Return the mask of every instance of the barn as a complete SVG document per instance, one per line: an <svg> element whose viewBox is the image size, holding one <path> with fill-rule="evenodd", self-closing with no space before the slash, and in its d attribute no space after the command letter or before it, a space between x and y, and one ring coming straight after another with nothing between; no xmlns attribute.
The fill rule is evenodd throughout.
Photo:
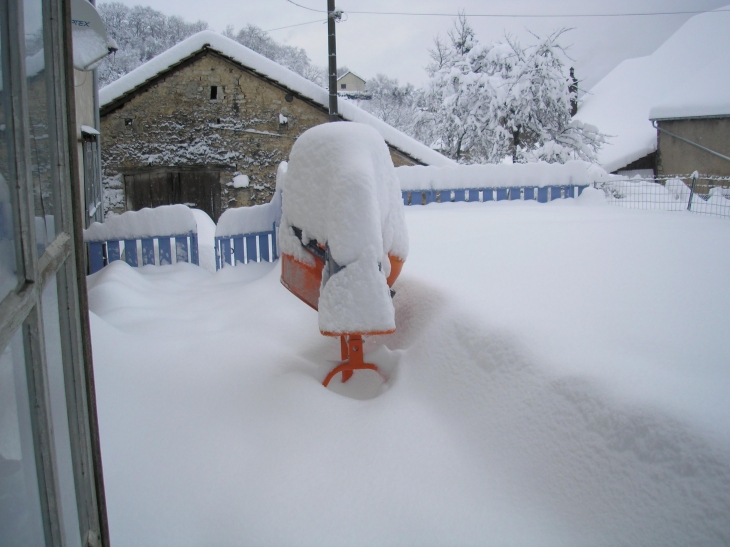
<svg viewBox="0 0 730 547"><path fill-rule="evenodd" d="M274 191L277 165L287 159L295 139L309 128L328 121L328 95L326 90L236 42L214 32L203 30L100 90L103 179L106 214L176 203L181 203L204 210L216 221L225 209L269 202ZM452 165L452 161L348 102L340 101L341 120L365 123L374 127L388 144L394 165Z"/></svg>

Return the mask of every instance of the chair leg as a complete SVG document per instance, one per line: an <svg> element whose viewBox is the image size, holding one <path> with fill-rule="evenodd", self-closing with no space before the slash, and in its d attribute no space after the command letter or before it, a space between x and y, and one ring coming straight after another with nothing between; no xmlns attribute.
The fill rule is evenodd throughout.
<svg viewBox="0 0 730 547"><path fill-rule="evenodd" d="M336 374L342 373L342 383L348 381L352 376L354 371L366 369L378 371L376 364L364 363L362 347L362 335L351 335L345 338L344 334L341 338L341 350L344 357L347 349L346 361L333 369L324 380L323 384L326 388L329 383Z"/></svg>

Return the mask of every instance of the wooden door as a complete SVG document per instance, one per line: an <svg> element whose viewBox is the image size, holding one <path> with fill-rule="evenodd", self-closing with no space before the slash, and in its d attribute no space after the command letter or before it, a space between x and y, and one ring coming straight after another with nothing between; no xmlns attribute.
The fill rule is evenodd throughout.
<svg viewBox="0 0 730 547"><path fill-rule="evenodd" d="M216 223L221 213L220 208L220 197L221 193L219 179L220 175L219 171L203 170L180 170L169 168L129 174L124 176L126 203L126 209L136 211L146 207L156 207L162 205L183 204L205 211Z"/></svg>

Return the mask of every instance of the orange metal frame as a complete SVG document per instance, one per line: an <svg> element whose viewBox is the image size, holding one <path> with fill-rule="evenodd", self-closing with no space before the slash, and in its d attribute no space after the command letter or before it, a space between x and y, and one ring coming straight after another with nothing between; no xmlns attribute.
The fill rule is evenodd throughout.
<svg viewBox="0 0 730 547"><path fill-rule="evenodd" d="M312 308L317 310L320 293L322 274L325 262L314 254L310 254L314 260L314 265L308 265L287 254L282 254L282 270L281 283L291 292ZM395 329L389 331L341 333L320 331L325 336L340 336L342 363L333 369L324 380L323 384L326 388L334 376L341 373L343 383L348 381L352 376L354 371L365 369L379 371L376 365L364 362L362 343L362 335L391 334ZM387 280L388 287L392 286L402 270L404 261L388 254L391 266L391 272Z"/></svg>

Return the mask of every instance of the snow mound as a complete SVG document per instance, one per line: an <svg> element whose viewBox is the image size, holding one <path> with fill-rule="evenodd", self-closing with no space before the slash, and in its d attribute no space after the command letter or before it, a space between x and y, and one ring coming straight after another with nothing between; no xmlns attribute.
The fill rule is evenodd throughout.
<svg viewBox="0 0 730 547"><path fill-rule="evenodd" d="M162 236L182 235L190 233L197 233L197 226L195 217L190 208L184 205L177 204L150 208L145 208L139 211L129 211L117 216L110 217L103 223L93 223L88 229L84 230L84 241L103 241L144 238Z"/></svg>
<svg viewBox="0 0 730 547"><path fill-rule="evenodd" d="M216 272L215 248L215 244L214 240L215 236L216 225L207 213L198 209L190 209L196 219L198 238L199 266L212 273Z"/></svg>
<svg viewBox="0 0 730 547"><path fill-rule="evenodd" d="M368 401L336 394L320 384L340 354L339 340L316 336L317 316L280 287L281 262L226 268L213 275L188 264L134 269L119 261L88 278L95 378L110 530L113 545L524 545L573 547L725 545L730 542L730 372L726 329L730 318L730 235L726 220L679 213L565 205L563 200L539 206L525 202L493 202L487 207L454 206L405 208L410 236L408 268L397 282L395 334L365 339L365 355L389 378L386 384L374 376ZM335 379L329 387L353 390L366 372L360 371L346 385ZM266 273L241 283L253 268Z"/></svg>
<svg viewBox="0 0 730 547"><path fill-rule="evenodd" d="M324 332L345 332L355 322L360 326L359 331L381 331L394 329L393 309L388 294L386 279L390 272L389 254L404 260L408 253L408 238L398 181L386 143L374 129L364 124L350 123L329 123L309 129L294 143L283 188L284 196L280 247L282 252L308 264L314 261L301 244L313 240L328 247L333 261L346 269L331 276L332 287L328 287L328 278L324 276L319 309L320 329ZM292 228L302 230L301 243Z"/></svg>
<svg viewBox="0 0 730 547"><path fill-rule="evenodd" d="M250 183L249 177L246 175L238 175L233 178L232 184L234 188L241 188L248 187Z"/></svg>
<svg viewBox="0 0 730 547"><path fill-rule="evenodd" d="M575 160L563 164L542 162L519 164L462 165L445 167L427 166L403 166L396 169L402 190L429 190L529 186L572 185L589 185L595 182L608 180L611 176L600 166L583 161Z"/></svg>

